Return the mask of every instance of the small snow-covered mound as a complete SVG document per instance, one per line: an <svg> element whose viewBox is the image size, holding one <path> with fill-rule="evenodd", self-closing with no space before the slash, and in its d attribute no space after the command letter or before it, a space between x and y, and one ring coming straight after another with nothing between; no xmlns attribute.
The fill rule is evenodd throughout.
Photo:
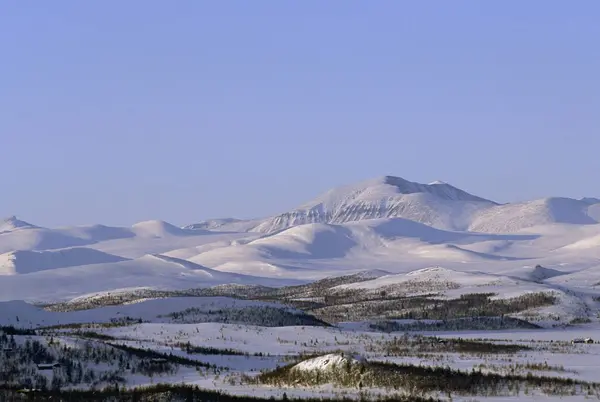
<svg viewBox="0 0 600 402"><path fill-rule="evenodd" d="M509 259L506 257L502 257L489 254L481 253L462 248L452 244L435 244L433 245L418 246L409 250L410 254L421 257L440 260L453 261L466 263L471 261L496 260Z"/></svg>
<svg viewBox="0 0 600 402"><path fill-rule="evenodd" d="M597 288L600 284L600 266L594 266L589 268L566 274L550 278L545 282L567 287L579 287L591 289Z"/></svg>
<svg viewBox="0 0 600 402"><path fill-rule="evenodd" d="M381 289L397 289L403 293L412 294L423 294L461 288L465 286L475 286L490 285L498 282L498 277L486 274L462 272L440 267L432 267L417 270L402 274L397 274L382 276L373 280L366 281L343 285L333 288L334 291L354 290L365 289L363 290L377 291Z"/></svg>
<svg viewBox="0 0 600 402"><path fill-rule="evenodd" d="M225 225L229 225L241 222L243 222L242 220L234 218L219 218L203 221L193 224L188 225L183 227L183 229L202 230L202 229L207 230L212 230L221 228Z"/></svg>
<svg viewBox="0 0 600 402"><path fill-rule="evenodd" d="M583 201L566 198L554 197L519 203L500 205L478 211L468 229L476 232L499 233L510 233L533 227L557 223L584 225L599 223L588 214L589 204Z"/></svg>
<svg viewBox="0 0 600 402"><path fill-rule="evenodd" d="M509 276L529 281L538 282L542 282L550 278L558 276L568 274L565 272L554 269L544 267L540 265L535 266L526 266L499 272L503 275Z"/></svg>
<svg viewBox="0 0 600 402"><path fill-rule="evenodd" d="M148 220L150 221L145 221L134 224L131 229L137 236L142 237L158 238L162 237L171 236L182 236L190 233L186 230L182 229L164 221L158 220Z"/></svg>
<svg viewBox="0 0 600 402"><path fill-rule="evenodd" d="M111 240L131 238L136 236L130 228L120 227L114 227L97 224L99 225L79 226L65 227L63 228L55 229L55 231L71 236L87 240L91 242L98 242Z"/></svg>
<svg viewBox="0 0 600 402"><path fill-rule="evenodd" d="M296 226L273 235L261 238L250 242L249 245L253 247L257 247L275 257L284 258L296 257L329 258L336 258L345 256L351 248L358 244L352 237L352 233L348 228L336 225L318 224L308 224L306 225Z"/></svg>
<svg viewBox="0 0 600 402"><path fill-rule="evenodd" d="M321 371L329 371L347 367L350 366L354 366L362 364L366 362L364 358L358 355L348 355L341 353L334 353L307 359L293 366L292 370L308 372Z"/></svg>
<svg viewBox="0 0 600 402"><path fill-rule="evenodd" d="M19 250L48 250L90 245L90 241L44 228L29 227L1 232L0 233L0 253L4 253Z"/></svg>
<svg viewBox="0 0 600 402"><path fill-rule="evenodd" d="M67 249L44 251L31 251L27 250L10 252L0 255L0 275L6 275L25 274L52 269L103 263L110 263L128 260L124 258L89 248L76 247Z"/></svg>
<svg viewBox="0 0 600 402"><path fill-rule="evenodd" d="M589 237L582 239L562 247L563 250L570 251L584 250L591 249L595 249L600 247L600 234Z"/></svg>
<svg viewBox="0 0 600 402"><path fill-rule="evenodd" d="M385 290L389 292L407 296L435 293L449 297L457 297L462 294L490 292L495 293L503 291L521 293L527 292L529 288L522 286L521 282L516 279L512 279L506 276L493 275L480 272L467 272L438 267L432 267L415 270L407 273L382 276L376 279L332 287L332 292L343 292L349 290L362 290L375 293ZM546 288L541 285L531 285L535 287Z"/></svg>
<svg viewBox="0 0 600 402"><path fill-rule="evenodd" d="M214 219L203 221L185 226L182 228L188 230L207 230L219 232L248 232L262 222L258 219L248 220L244 220L232 218L222 218L220 219Z"/></svg>
<svg viewBox="0 0 600 402"><path fill-rule="evenodd" d="M299 270L296 268L289 268L276 264L257 261L251 261L247 262L229 262L213 268L218 271L268 277L289 277L295 271Z"/></svg>
<svg viewBox="0 0 600 402"><path fill-rule="evenodd" d="M220 248L231 246L234 242L230 240L222 240L220 241L216 241L192 247L185 248L173 250L163 253L162 254L164 255L182 259L191 259L203 253Z"/></svg>

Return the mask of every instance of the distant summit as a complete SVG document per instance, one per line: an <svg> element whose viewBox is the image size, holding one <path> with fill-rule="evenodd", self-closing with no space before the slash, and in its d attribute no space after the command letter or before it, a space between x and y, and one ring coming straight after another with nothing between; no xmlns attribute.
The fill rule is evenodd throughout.
<svg viewBox="0 0 600 402"><path fill-rule="evenodd" d="M3 220L0 224L0 233L5 232L11 231L19 229L32 228L36 228L38 227L27 222L20 220L14 215Z"/></svg>
<svg viewBox="0 0 600 402"><path fill-rule="evenodd" d="M311 223L323 223L338 224L369 219L390 218L403 218L408 219L443 229L462 230L467 228L470 215L477 210L499 205L494 202L468 193L449 184L438 181L431 184L412 182L397 176L385 176L335 188L294 210L263 221L250 230L265 233L274 232L297 225Z"/></svg>
<svg viewBox="0 0 600 402"><path fill-rule="evenodd" d="M220 219L210 220L187 226L186 229L207 229L225 232L230 231L234 232L245 231L268 234L278 232L294 226L317 223L338 224L374 219L391 218L401 218L424 224L438 229L454 231L467 231L489 233L513 233L524 229L551 224L567 224L588 225L600 222L600 199L588 197L579 200L561 197L555 197L516 203L500 204L488 199L474 195L440 180L424 184L410 181L400 177L387 175L353 184L337 187L294 209L265 219L255 220Z"/></svg>
<svg viewBox="0 0 600 402"><path fill-rule="evenodd" d="M451 200L474 201L493 203L495 204L495 202L479 197L475 196L444 182L438 180L428 184L423 184L409 181L400 177L392 176L386 176L382 179L375 179L370 181L372 186L377 186L377 182L381 181L384 184L396 187L401 194L428 193L444 199Z"/></svg>

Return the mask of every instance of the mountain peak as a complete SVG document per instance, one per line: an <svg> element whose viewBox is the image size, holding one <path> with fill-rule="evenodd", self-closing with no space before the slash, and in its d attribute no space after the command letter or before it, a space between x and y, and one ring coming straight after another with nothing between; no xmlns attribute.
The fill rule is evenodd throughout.
<svg viewBox="0 0 600 402"><path fill-rule="evenodd" d="M436 227L457 230L465 230L468 215L479 209L499 205L492 201L475 196L446 183L424 184L410 181L400 177L389 175L335 188L293 210L265 220L250 230L255 232L270 233L282 230L293 226L311 223L324 223L335 224L372 219L401 217Z"/></svg>
<svg viewBox="0 0 600 402"><path fill-rule="evenodd" d="M0 223L0 232L12 231L13 230L29 228L36 228L36 226L24 221L20 220L14 215L6 218Z"/></svg>
<svg viewBox="0 0 600 402"><path fill-rule="evenodd" d="M484 202L496 204L495 202L479 197L473 195L442 181L437 181L427 184L412 182L397 176L384 176L382 181L386 185L392 186L396 188L398 193L403 194L425 193L430 194L445 200L458 201L467 201Z"/></svg>

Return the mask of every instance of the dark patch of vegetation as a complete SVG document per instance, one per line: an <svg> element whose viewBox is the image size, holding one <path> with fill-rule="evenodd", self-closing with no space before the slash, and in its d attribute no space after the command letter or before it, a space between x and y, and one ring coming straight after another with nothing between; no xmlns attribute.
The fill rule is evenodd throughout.
<svg viewBox="0 0 600 402"><path fill-rule="evenodd" d="M77 332L77 335L82 337L85 338L97 339L103 341L113 341L118 339L114 337L106 334L99 333L92 331L84 331L82 332Z"/></svg>
<svg viewBox="0 0 600 402"><path fill-rule="evenodd" d="M37 328L40 330L52 330L69 329L92 328L111 328L127 326L141 323L144 321L140 318L136 318L125 316L126 317L115 318L111 318L109 322L93 323L75 323L61 324L49 326L41 327Z"/></svg>
<svg viewBox="0 0 600 402"><path fill-rule="evenodd" d="M372 330L386 332L425 331L440 331L481 330L494 330L517 329L538 329L542 327L523 320L511 317L505 316L503 317L470 317L427 322L420 321L407 323L387 320L375 322L369 325Z"/></svg>
<svg viewBox="0 0 600 402"><path fill-rule="evenodd" d="M163 290L143 289L126 292L120 292L115 294L107 293L106 295L94 297L93 299L83 299L76 302L66 302L53 304L49 304L42 306L45 310L59 312L85 310L108 306L122 305L128 303L144 299L155 299L175 297L214 297L219 296L232 297L242 299L250 299L271 291L273 288L256 285L233 286L229 285L221 285L209 288L199 288L184 290Z"/></svg>
<svg viewBox="0 0 600 402"><path fill-rule="evenodd" d="M420 336L409 336L405 335L400 337L395 337L391 340L375 343L369 346L366 350L383 354L387 356L409 356L418 353L462 353L485 354L513 354L519 352L532 350L530 346L516 344L500 343L477 341L458 338L443 338Z"/></svg>
<svg viewBox="0 0 600 402"><path fill-rule="evenodd" d="M114 386L105 388L101 390L50 390L34 392L22 392L17 388L0 385L0 400L21 401L31 400L40 401L84 401L123 402L168 402L251 402L274 401L329 402L355 402L355 399L347 398L295 398L289 397L284 393L283 398L264 398L252 396L243 396L229 395L222 392L202 389L196 386L179 384L159 384L155 386L131 389L125 389ZM376 399L370 398L373 402L439 402L439 399L401 396L393 396Z"/></svg>
<svg viewBox="0 0 600 402"><path fill-rule="evenodd" d="M186 297L204 297L223 296L241 299L280 303L302 310L306 314L298 314L281 308L262 306L252 306L209 311L198 309L190 309L172 314L173 321L187 323L212 322L251 324L265 326L278 326L301 325L324 326L337 322L350 321L406 319L423 320L442 320L446 321L470 317L503 317L530 309L556 304L556 296L548 292L531 293L508 299L493 299L494 293L466 294L454 299L443 299L439 295L448 289L456 289L459 285L452 282L411 281L400 285L393 285L374 291L359 289L339 289L335 286L371 280L373 276L356 274L320 280L309 284L277 288L258 286L225 286L179 291L139 290L70 303L63 303L46 306L47 311L67 311L87 309L110 305L117 305L145 298ZM516 325L519 329L522 323L502 321L500 325ZM429 294L412 295L421 292L428 288ZM498 323L490 323L496 328Z"/></svg>
<svg viewBox="0 0 600 402"><path fill-rule="evenodd" d="M586 317L576 317L569 322L569 325L576 325L590 323L592 322L590 318Z"/></svg>
<svg viewBox="0 0 600 402"><path fill-rule="evenodd" d="M164 359L158 362L147 358L137 358L127 353L101 343L90 341L77 341L69 346L51 337L47 338L27 336L17 342L18 335L9 335L0 332L0 384L28 389L57 390L69 386L85 384L91 388L103 384L124 384L126 375L138 373L151 377L155 375L170 374L176 374L178 366ZM49 372L53 375L49 378L44 372Z"/></svg>
<svg viewBox="0 0 600 402"><path fill-rule="evenodd" d="M234 308L210 309L191 307L182 311L170 313L164 316L169 318L176 323L200 323L204 322L227 323L242 323L248 325L255 325L272 327L295 326L329 326L331 325L309 314L299 311L295 311L284 308L280 308L267 306L244 306L246 307Z"/></svg>
<svg viewBox="0 0 600 402"><path fill-rule="evenodd" d="M222 348L224 349L218 348L197 346L193 345L189 342L186 343L180 343L176 344L177 347L189 354L217 355L227 355L248 356L248 353L232 349Z"/></svg>
<svg viewBox="0 0 600 402"><path fill-rule="evenodd" d="M36 335L36 331L33 329L17 328L13 326L0 326L0 332L10 336L11 335L22 335L26 336L27 335Z"/></svg>
<svg viewBox="0 0 600 402"><path fill-rule="evenodd" d="M538 292L507 299L492 299L493 293L467 294L455 299L440 299L434 295L412 296L406 297L380 296L376 299L372 294L369 300L360 301L368 296L353 295L358 301L352 302L351 298L336 299L331 303L344 303L330 305L311 311L315 316L330 322L347 321L356 321L377 318L386 319L445 320L469 317L503 317L507 314L517 313L529 309L556 304L556 298L552 293Z"/></svg>
<svg viewBox="0 0 600 402"><path fill-rule="evenodd" d="M162 353L149 349L145 349L137 348L121 344L106 343L114 348L121 350L131 355L145 359L164 359L169 362L189 366L209 368L216 368L216 366L196 360L191 359L171 354Z"/></svg>

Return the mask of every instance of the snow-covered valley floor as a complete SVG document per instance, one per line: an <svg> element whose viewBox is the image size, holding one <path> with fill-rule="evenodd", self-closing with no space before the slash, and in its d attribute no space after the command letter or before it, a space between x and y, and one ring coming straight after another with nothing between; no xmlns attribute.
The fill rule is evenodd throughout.
<svg viewBox="0 0 600 402"><path fill-rule="evenodd" d="M278 327L216 323L180 324L159 322L124 325L109 324L37 330L37 335L3 335L0 341L3 350L2 361L6 364L21 353L48 349L48 355L42 363L60 362L63 366L43 372L35 369L35 360L20 359L21 363L16 365L24 376L34 374L32 388L53 387L58 381L64 389L101 389L115 383L128 389L162 383L176 385L183 383L207 390L222 391L235 395L299 398L372 398L406 395L466 401L483 400L504 401L528 398L554 400L576 400L597 399L600 392L597 373L600 368L600 343L571 343L574 339L590 337L597 333L598 326L572 329L546 329L511 331L491 331L415 333L385 333L356 329L360 325L339 327L296 326ZM503 378L513 378L499 385L487 385L487 377L474 388L457 389L450 383L439 382L433 388L405 389L399 383L368 385L368 373L379 361L392 368L412 373L423 367L438 368L468 379L472 375L498 374ZM269 382L269 376L286 367L298 377L288 383L285 376L275 382ZM354 365L361 368L357 378L349 377L348 383L339 383ZM572 379L573 383L560 383L555 379ZM47 378L45 386L37 377L41 374ZM26 378L6 383L20 384ZM30 346L35 341L40 343L39 348Z"/></svg>

